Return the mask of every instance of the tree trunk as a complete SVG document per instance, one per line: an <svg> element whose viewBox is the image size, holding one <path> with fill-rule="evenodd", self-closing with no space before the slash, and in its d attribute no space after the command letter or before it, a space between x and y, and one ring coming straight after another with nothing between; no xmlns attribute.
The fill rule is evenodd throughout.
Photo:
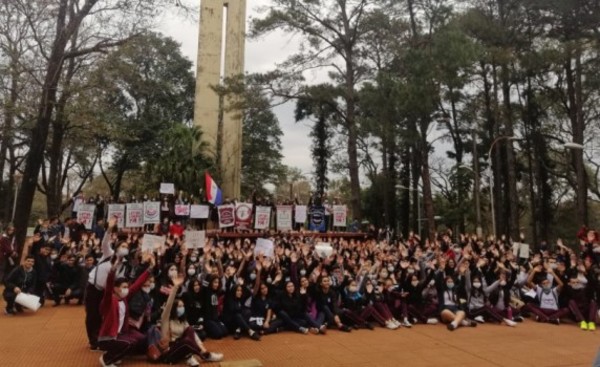
<svg viewBox="0 0 600 367"><path fill-rule="evenodd" d="M410 191L406 189L401 190L400 204L399 208L400 210L399 217L400 215L401 233L407 237L410 230ZM410 181L411 163L410 148L406 147L402 149L401 157L402 167L400 171L400 184L405 188L409 188L411 183Z"/></svg>
<svg viewBox="0 0 600 367"><path fill-rule="evenodd" d="M11 76L9 98L4 107L4 122L2 130L2 137L0 141L0 190L4 190L4 174L7 157L7 152L12 142L15 111L15 107L18 99L18 82L19 74L17 68L17 64L18 60L11 60L11 63L9 67L11 71ZM13 194L12 192L13 188L11 184L11 186L6 187L7 192L2 192L0 196L0 200L8 201ZM5 212L3 218L5 223L12 219L12 212Z"/></svg>
<svg viewBox="0 0 600 367"><path fill-rule="evenodd" d="M421 176L423 184L423 203L427 226L428 237L430 241L435 240L436 227L433 201L431 185L431 179L428 161L429 154L426 145L426 141L424 141L425 147L422 151L422 161Z"/></svg>

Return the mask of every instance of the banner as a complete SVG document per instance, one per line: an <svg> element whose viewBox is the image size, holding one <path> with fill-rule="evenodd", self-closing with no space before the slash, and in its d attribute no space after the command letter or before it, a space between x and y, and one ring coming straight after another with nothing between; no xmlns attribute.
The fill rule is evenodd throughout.
<svg viewBox="0 0 600 367"><path fill-rule="evenodd" d="M246 229L251 228L252 224L253 215L253 204L249 203L236 203L235 220L235 224L236 228L242 229Z"/></svg>
<svg viewBox="0 0 600 367"><path fill-rule="evenodd" d="M142 252L151 252L163 246L165 242L165 237L161 236L152 235L146 234L142 237Z"/></svg>
<svg viewBox="0 0 600 367"><path fill-rule="evenodd" d="M311 215L309 226L309 230L314 231L325 232L326 230L325 208L322 206L316 206L311 208L310 216Z"/></svg>
<svg viewBox="0 0 600 367"><path fill-rule="evenodd" d="M189 216L190 214L190 205L186 204L176 204L175 207L175 215L178 216Z"/></svg>
<svg viewBox="0 0 600 367"><path fill-rule="evenodd" d="M143 224L153 224L160 223L160 202L144 202L143 215Z"/></svg>
<svg viewBox="0 0 600 367"><path fill-rule="evenodd" d="M77 213L77 219L79 223L84 225L87 230L91 230L93 225L94 214L96 207L94 204L80 204Z"/></svg>
<svg viewBox="0 0 600 367"><path fill-rule="evenodd" d="M207 205L191 205L190 208L190 218L195 219L207 219L209 216L209 206Z"/></svg>
<svg viewBox="0 0 600 367"><path fill-rule="evenodd" d="M347 209L346 205L334 205L333 208L333 226L336 227L346 227L347 223Z"/></svg>
<svg viewBox="0 0 600 367"><path fill-rule="evenodd" d="M307 207L303 205L296 205L295 208L295 223L299 223L302 224L306 222L307 214Z"/></svg>
<svg viewBox="0 0 600 367"><path fill-rule="evenodd" d="M143 203L128 203L126 206L126 220L125 227L128 228L143 227Z"/></svg>
<svg viewBox="0 0 600 367"><path fill-rule="evenodd" d="M255 220L255 224L254 228L257 229L269 229L270 223L271 207L258 206L256 207Z"/></svg>
<svg viewBox="0 0 600 367"><path fill-rule="evenodd" d="M125 205L123 204L109 204L108 207L108 218L116 217L117 219L117 226L120 228L124 226L125 218Z"/></svg>
<svg viewBox="0 0 600 367"><path fill-rule="evenodd" d="M261 254L266 257L274 258L274 245L273 241L266 239L262 238L258 238L256 242L256 245L254 249L254 255L257 256Z"/></svg>
<svg viewBox="0 0 600 367"><path fill-rule="evenodd" d="M169 194L174 195L175 193L175 188L173 183L161 183L159 192L162 194Z"/></svg>
<svg viewBox="0 0 600 367"><path fill-rule="evenodd" d="M277 230L292 230L292 211L293 207L288 205L284 206L277 206L276 217L276 224Z"/></svg>
<svg viewBox="0 0 600 367"><path fill-rule="evenodd" d="M204 247L205 243L205 231L186 231L184 232L185 238L185 243L188 249L196 249Z"/></svg>
<svg viewBox="0 0 600 367"><path fill-rule="evenodd" d="M220 228L224 228L233 227L235 224L235 209L234 205L229 204L227 205L218 206L219 226Z"/></svg>

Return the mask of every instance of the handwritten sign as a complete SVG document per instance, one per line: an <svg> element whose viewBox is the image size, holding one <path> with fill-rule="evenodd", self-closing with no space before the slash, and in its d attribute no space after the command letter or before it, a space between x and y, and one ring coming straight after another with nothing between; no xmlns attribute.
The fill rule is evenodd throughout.
<svg viewBox="0 0 600 367"><path fill-rule="evenodd" d="M191 205L190 208L190 218L195 219L207 219L209 216L209 206L205 205Z"/></svg>
<svg viewBox="0 0 600 367"><path fill-rule="evenodd" d="M165 237L161 236L152 235L146 234L145 233L142 239L142 251L145 252L151 252L155 249L159 248L163 245L165 241Z"/></svg>
<svg viewBox="0 0 600 367"><path fill-rule="evenodd" d="M188 248L192 248L195 249L203 247L205 243L205 231L185 231L184 236L185 234L185 242Z"/></svg>
<svg viewBox="0 0 600 367"><path fill-rule="evenodd" d="M263 230L264 229L268 229L270 224L271 207L266 207L258 206L257 208L256 206L255 225L255 229Z"/></svg>
<svg viewBox="0 0 600 367"><path fill-rule="evenodd" d="M159 192L162 194L169 194L174 195L175 193L175 188L173 183L161 183Z"/></svg>
<svg viewBox="0 0 600 367"><path fill-rule="evenodd" d="M258 238L256 242L256 245L254 249L254 255L256 256L260 254L261 254L267 257L274 258L274 245L273 241L266 239L262 238Z"/></svg>
<svg viewBox="0 0 600 367"><path fill-rule="evenodd" d="M125 207L127 208L126 219L125 227L130 228L143 227L143 203L130 203Z"/></svg>

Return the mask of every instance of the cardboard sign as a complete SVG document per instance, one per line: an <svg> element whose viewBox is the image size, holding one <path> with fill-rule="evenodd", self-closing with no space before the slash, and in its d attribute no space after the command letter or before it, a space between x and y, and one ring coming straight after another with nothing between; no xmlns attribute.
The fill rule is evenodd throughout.
<svg viewBox="0 0 600 367"><path fill-rule="evenodd" d="M347 209L346 205L337 205L333 206L333 226L338 227L345 227L347 224Z"/></svg>
<svg viewBox="0 0 600 367"><path fill-rule="evenodd" d="M91 230L93 225L94 218L94 214L96 207L94 204L80 204L77 213L77 218L78 222L84 225L87 230Z"/></svg>
<svg viewBox="0 0 600 367"><path fill-rule="evenodd" d="M186 231L184 232L185 238L185 243L188 249L193 248L193 249L197 249L203 247L205 244L205 231Z"/></svg>
<svg viewBox="0 0 600 367"><path fill-rule="evenodd" d="M160 223L160 202L144 202L143 205L144 206L143 211L144 214L143 219L144 224L153 224Z"/></svg>
<svg viewBox="0 0 600 367"><path fill-rule="evenodd" d="M278 230L292 230L292 212L293 206L277 206L276 217L276 224Z"/></svg>
<svg viewBox="0 0 600 367"><path fill-rule="evenodd" d="M109 204L108 207L108 218L116 217L117 221L117 226L119 227L123 227L125 222L125 205L123 204Z"/></svg>
<svg viewBox="0 0 600 367"><path fill-rule="evenodd" d="M186 204L176 204L175 207L175 215L178 216L189 216L190 214L190 205Z"/></svg>
<svg viewBox="0 0 600 367"><path fill-rule="evenodd" d="M130 203L126 205L126 218L125 227L130 228L143 227L143 203Z"/></svg>
<svg viewBox="0 0 600 367"><path fill-rule="evenodd" d="M298 205L296 206L295 207L295 223L300 223L302 224L306 222L307 216L307 206L302 205Z"/></svg>
<svg viewBox="0 0 600 367"><path fill-rule="evenodd" d="M162 194L169 194L174 195L175 193L175 188L173 183L161 183L159 192Z"/></svg>
<svg viewBox="0 0 600 367"><path fill-rule="evenodd" d="M223 205L218 207L219 225L220 228L224 228L233 227L235 224L235 209L234 205L228 204L230 205Z"/></svg>
<svg viewBox="0 0 600 367"><path fill-rule="evenodd" d="M256 242L256 245L254 249L254 255L256 256L260 254L261 254L267 257L274 258L274 245L273 241L266 239L262 238L258 238Z"/></svg>
<svg viewBox="0 0 600 367"><path fill-rule="evenodd" d="M162 247L165 241L165 237L161 236L152 235L146 234L142 237L142 251L145 252L151 252L156 249Z"/></svg>
<svg viewBox="0 0 600 367"><path fill-rule="evenodd" d="M235 223L236 228L244 229L251 228L252 222L253 204L249 203L237 203L236 206L235 217L236 225Z"/></svg>
<svg viewBox="0 0 600 367"><path fill-rule="evenodd" d="M324 258L328 258L333 253L333 249L330 243L319 242L315 247L315 250L319 256L319 257Z"/></svg>
<svg viewBox="0 0 600 367"><path fill-rule="evenodd" d="M209 216L209 206L205 205L191 205L190 208L190 218L195 219L207 219Z"/></svg>
<svg viewBox="0 0 600 367"><path fill-rule="evenodd" d="M263 230L269 228L270 224L271 207L266 207L258 206L257 208L256 206L255 223L255 229Z"/></svg>

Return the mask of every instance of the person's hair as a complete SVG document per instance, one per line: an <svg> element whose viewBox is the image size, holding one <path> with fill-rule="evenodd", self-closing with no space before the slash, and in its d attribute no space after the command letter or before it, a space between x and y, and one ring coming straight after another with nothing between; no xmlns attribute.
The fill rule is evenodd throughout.
<svg viewBox="0 0 600 367"><path fill-rule="evenodd" d="M175 320L184 321L185 319L185 312L181 317L177 315L177 311L178 305L180 302L185 304L181 298L176 298L171 309L169 320Z"/></svg>
<svg viewBox="0 0 600 367"><path fill-rule="evenodd" d="M119 287L123 284L125 283L129 283L129 280L127 278L123 277L118 277L114 282L114 287Z"/></svg>
<svg viewBox="0 0 600 367"><path fill-rule="evenodd" d="M194 288L197 283L200 287L201 289L202 285L201 281L195 278L191 280L188 286L188 293L192 293L195 294L194 289Z"/></svg>

